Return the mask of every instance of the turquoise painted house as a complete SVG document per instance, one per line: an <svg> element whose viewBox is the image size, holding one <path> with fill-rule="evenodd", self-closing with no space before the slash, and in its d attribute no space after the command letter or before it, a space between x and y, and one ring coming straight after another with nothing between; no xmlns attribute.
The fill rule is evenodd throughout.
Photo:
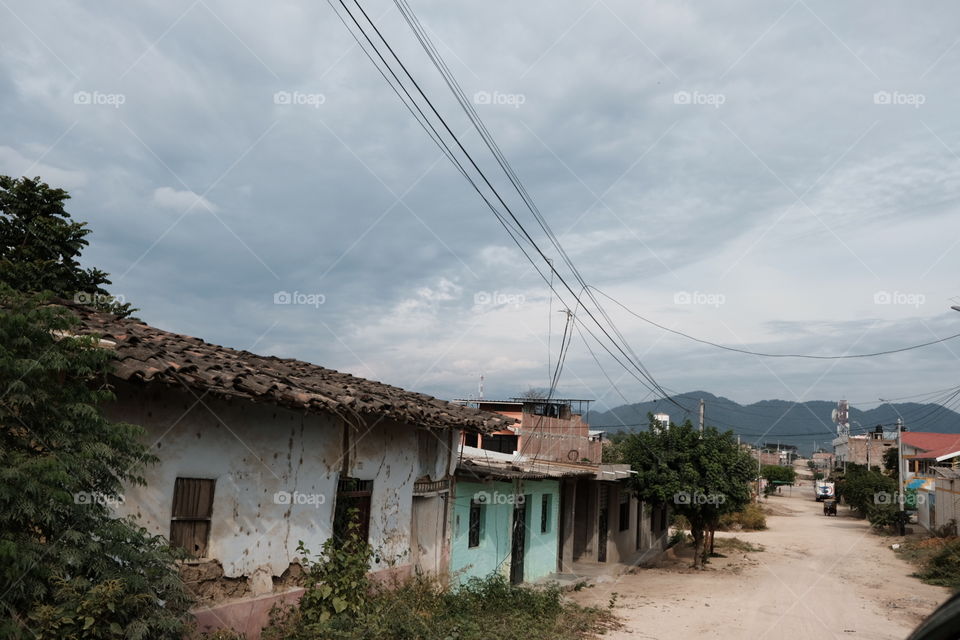
<svg viewBox="0 0 960 640"><path fill-rule="evenodd" d="M471 470L458 474L454 490L451 556L451 575L453 583L462 583L472 577L485 577L499 572L514 583L534 581L556 572L558 563L560 482L535 473L489 471L481 473Z"/></svg>
<svg viewBox="0 0 960 640"><path fill-rule="evenodd" d="M669 511L666 505L643 504L629 486L630 468L626 465L567 463L527 458L521 455L460 446L460 457L453 483L450 535L450 575L452 584L461 584L472 577L485 577L498 572L514 583L531 582L558 575L578 575L581 571L594 574L598 565L634 566L652 560L667 547Z"/></svg>

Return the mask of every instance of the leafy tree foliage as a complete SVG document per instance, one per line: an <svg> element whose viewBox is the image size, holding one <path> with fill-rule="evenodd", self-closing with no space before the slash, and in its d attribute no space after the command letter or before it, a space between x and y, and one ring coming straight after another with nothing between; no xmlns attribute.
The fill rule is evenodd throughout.
<svg viewBox="0 0 960 640"><path fill-rule="evenodd" d="M72 221L63 204L70 196L62 189L52 188L38 178L15 178L0 175L0 281L16 290L24 292L39 292L48 291L60 297L72 299L125 316L132 311L129 304L122 304L113 299L102 286L111 283L105 272L95 268L83 269L79 263L80 252L89 244L85 237L91 232L84 223Z"/></svg>
<svg viewBox="0 0 960 640"><path fill-rule="evenodd" d="M874 512L878 521L887 517L890 510L886 505L896 505L897 499L898 484L895 480L873 469L867 469L865 465L851 464L847 465L847 471L838 478L837 487L838 492L849 505L863 516L868 516Z"/></svg>
<svg viewBox="0 0 960 640"><path fill-rule="evenodd" d="M895 480L899 480L899 453L898 449L894 447L890 447L883 454L882 462L884 471Z"/></svg>
<svg viewBox="0 0 960 640"><path fill-rule="evenodd" d="M702 568L707 551L704 541L706 532L715 530L722 515L741 510L751 499L750 482L755 479L755 466L752 457L739 446L732 431L720 432L711 426L700 432L687 421L680 425L672 425L667 429L661 429L652 419L648 431L628 435L621 445L624 460L638 473L634 478L636 491L642 500L657 503L671 503L672 510L688 519L694 541L694 568Z"/></svg>
<svg viewBox="0 0 960 640"><path fill-rule="evenodd" d="M795 468L779 465L764 465L761 470L761 476L768 481L767 492L770 493L776 491L776 485L788 484L791 485L795 482L796 476Z"/></svg>
<svg viewBox="0 0 960 640"><path fill-rule="evenodd" d="M299 603L299 615L303 624L318 631L320 626L338 616L356 618L362 615L371 587L368 573L374 549L359 535L359 522L354 508L348 515L347 533L342 540L332 535L324 544L320 557L311 560L309 551L300 540L298 548L305 571L306 589Z"/></svg>
<svg viewBox="0 0 960 640"><path fill-rule="evenodd" d="M105 384L111 353L98 347L96 339L72 335L75 320L63 307L47 305L38 294L21 294L0 283L0 588L4 614L0 619L0 638L117 638L172 639L182 637L189 601L175 567L175 556L163 539L153 536L130 520L115 518L109 506L122 500L123 486L142 483L141 466L154 460L140 440L143 430L135 425L111 422L101 414L100 406L114 398Z"/></svg>

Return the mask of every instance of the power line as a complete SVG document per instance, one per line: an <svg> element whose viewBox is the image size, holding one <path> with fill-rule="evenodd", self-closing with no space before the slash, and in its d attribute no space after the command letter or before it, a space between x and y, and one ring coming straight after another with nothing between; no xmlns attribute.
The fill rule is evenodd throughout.
<svg viewBox="0 0 960 640"><path fill-rule="evenodd" d="M576 279L621 342L615 341L604 326L596 319L590 309L584 306L584 310L613 344L653 387L666 399L686 410L666 393L644 366L604 309L590 291L585 281L565 251L534 202L458 83L410 7L404 0L395 0L396 5L451 91L527 207ZM531 244L548 264L551 270L581 305L582 300L566 282L526 230L456 137L455 141ZM452 136L454 135L389 45L363 10L358 1L354 2L380 37L435 114ZM537 272L543 277L538 267Z"/></svg>
<svg viewBox="0 0 960 640"><path fill-rule="evenodd" d="M874 357L899 353L942 343L960 337L960 333L955 334L932 341L895 349L868 353L836 355L826 355L783 353L772 353L760 352L724 345L696 337L681 331L667 327L647 318L632 310L611 296L593 286L589 287L596 291L635 317L662 330L688 339L692 341L728 351L754 356L774 358L796 358L830 360L850 359Z"/></svg>

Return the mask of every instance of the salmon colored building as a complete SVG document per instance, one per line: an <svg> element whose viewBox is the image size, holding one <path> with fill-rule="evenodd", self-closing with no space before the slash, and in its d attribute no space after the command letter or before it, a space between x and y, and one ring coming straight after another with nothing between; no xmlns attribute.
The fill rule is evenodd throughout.
<svg viewBox="0 0 960 640"><path fill-rule="evenodd" d="M509 400L484 400L462 401L485 412L496 413L517 420L519 424L488 434L464 434L463 444L485 450L503 453L517 453L527 457L545 461L575 463L600 464L602 452L602 431L591 431L585 417L589 411L589 400L573 399L513 398Z"/></svg>

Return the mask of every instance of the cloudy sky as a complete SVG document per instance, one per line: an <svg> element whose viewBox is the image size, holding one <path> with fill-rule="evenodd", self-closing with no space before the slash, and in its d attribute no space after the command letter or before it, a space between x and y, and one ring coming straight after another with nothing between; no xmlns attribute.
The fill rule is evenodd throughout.
<svg viewBox="0 0 960 640"><path fill-rule="evenodd" d="M835 354L871 352L925 342L960 332L956 276L960 254L959 7L949 1L925 3L922 12L906 3L801 1L698 3L601 0L578 2L410 2L585 280L652 321L711 341L765 352ZM548 341L555 361L564 325L563 304L551 293L482 202L406 111L327 3L194 0L143 3L0 0L0 173L37 176L72 193L69 211L94 229L85 260L113 274L113 291L140 309L139 317L156 326L228 346L301 359L448 398L474 395L483 372L488 398L548 385ZM660 385L674 391L705 389L738 401L848 398L856 405L956 385L960 340L883 358L838 361L769 359L727 353L660 330L607 301L609 314ZM484 169L491 160L390 0L363 0L366 8ZM557 393L612 405L649 398L647 391L591 339L601 370L576 331ZM495 184L524 215L502 172ZM541 233L535 239L559 262Z"/></svg>

